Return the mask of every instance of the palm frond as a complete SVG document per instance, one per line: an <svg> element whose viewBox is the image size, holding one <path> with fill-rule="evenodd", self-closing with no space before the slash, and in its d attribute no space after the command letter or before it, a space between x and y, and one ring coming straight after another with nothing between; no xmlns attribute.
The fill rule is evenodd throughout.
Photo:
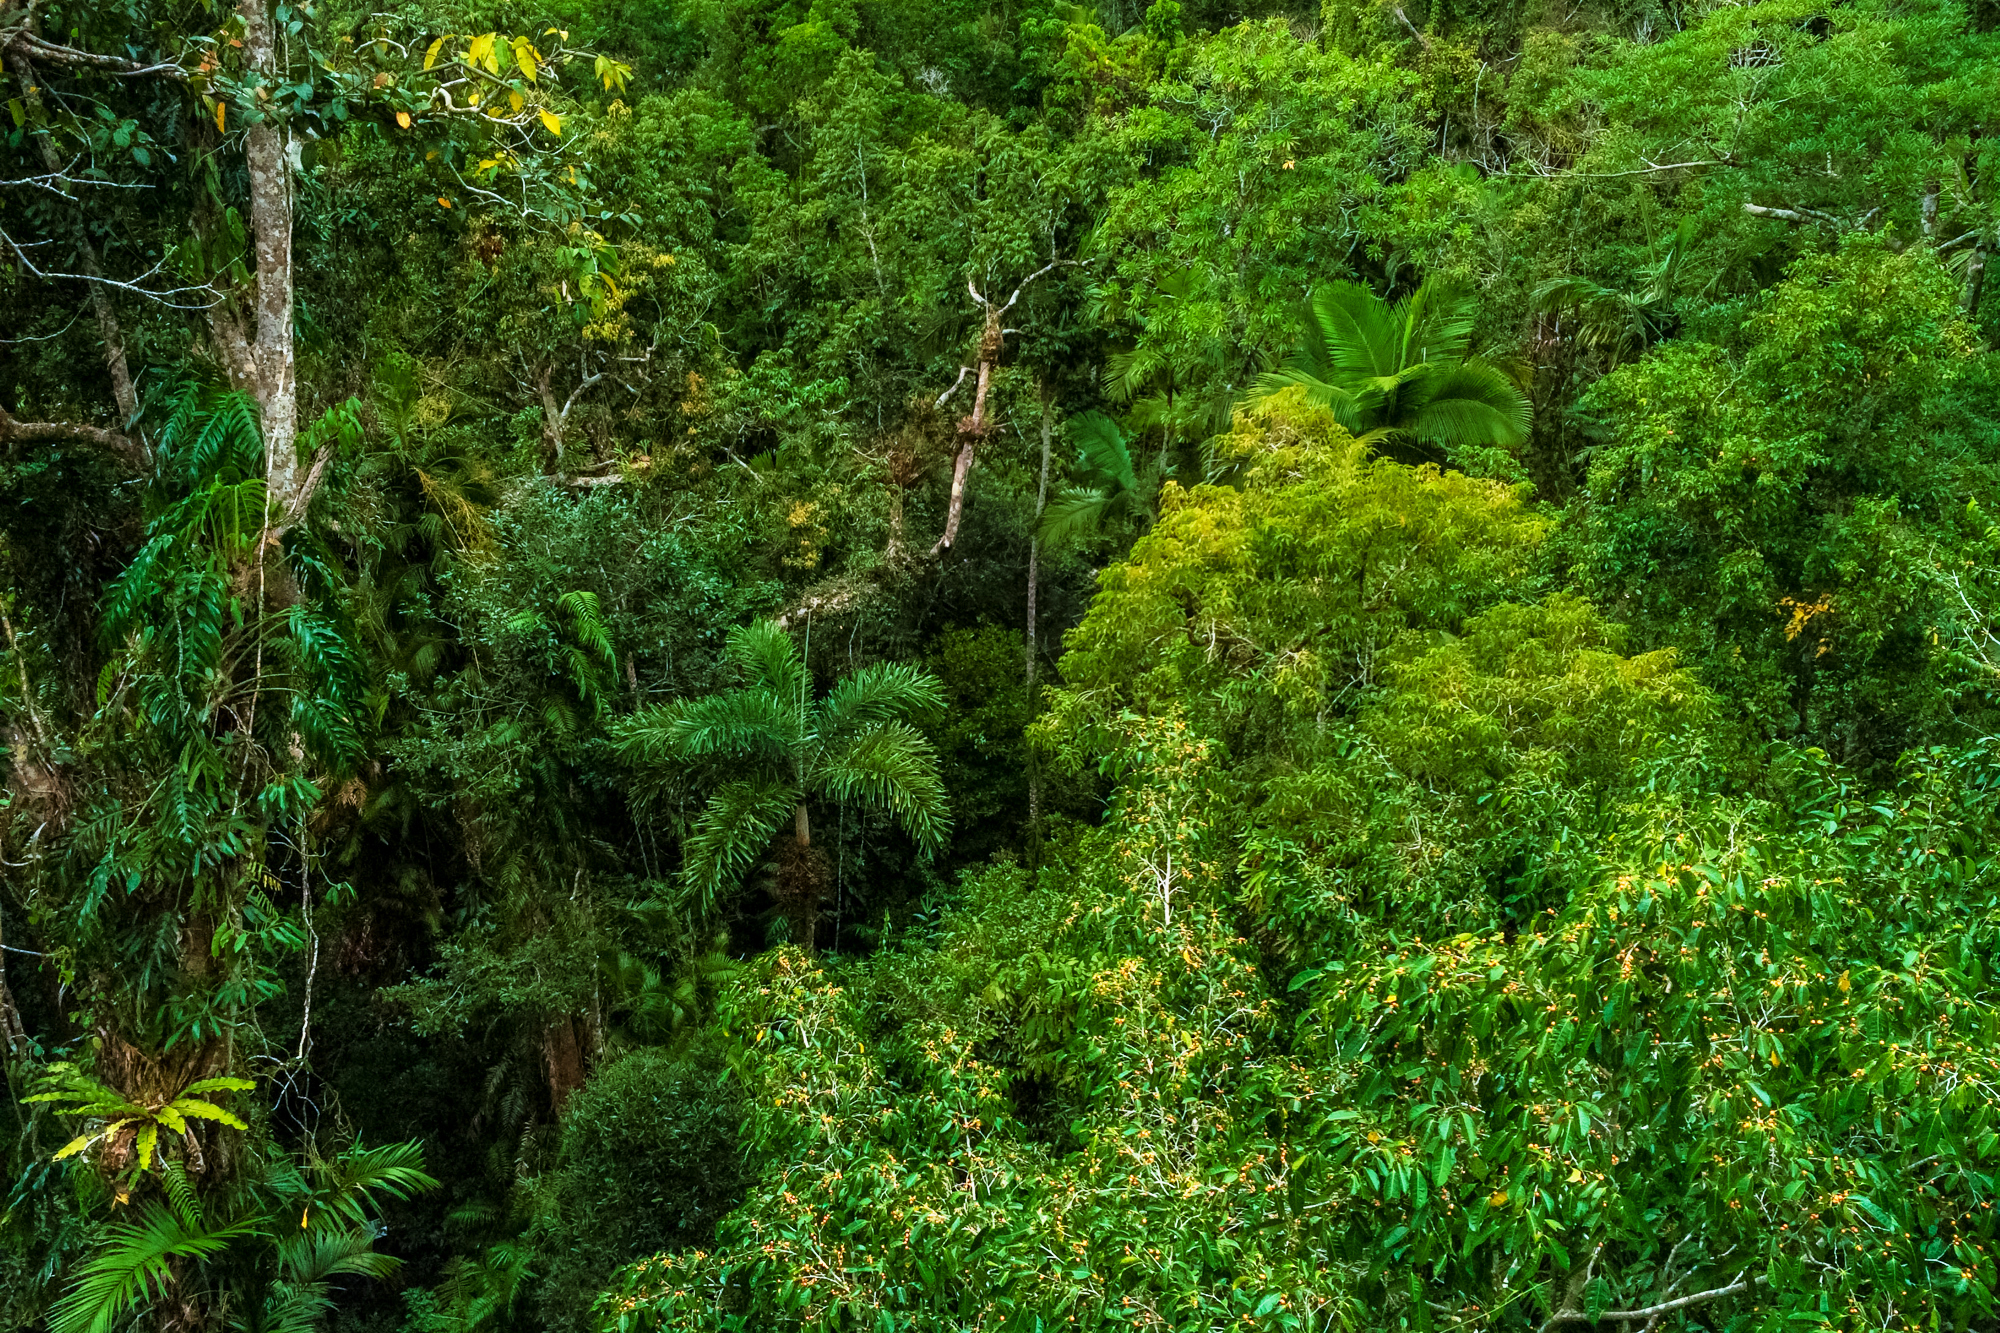
<svg viewBox="0 0 2000 1333"><path fill-rule="evenodd" d="M279 1242L277 1249L280 1268L288 1282L299 1285L320 1284L336 1276L353 1276L385 1280L394 1276L400 1267L400 1259L375 1251L373 1231L362 1227L340 1228L308 1223Z"/></svg>
<svg viewBox="0 0 2000 1333"><path fill-rule="evenodd" d="M1301 357L1296 356L1279 369L1260 373L1250 396L1252 402L1262 402L1294 388L1303 388L1308 405L1328 410L1345 429L1357 432L1370 428L1370 420L1379 401L1379 393L1359 391L1322 379L1303 365Z"/></svg>
<svg viewBox="0 0 2000 1333"><path fill-rule="evenodd" d="M822 740L836 740L872 723L906 719L921 711L944 707L942 683L934 676L914 666L900 663L883 663L861 669L838 683L818 708L818 731Z"/></svg>
<svg viewBox="0 0 2000 1333"><path fill-rule="evenodd" d="M858 736L824 764L818 776L821 786L836 799L855 801L889 811L917 841L926 854L935 854L949 833L950 821L945 789L938 772L935 752L926 738L906 724L895 722L881 725Z"/></svg>
<svg viewBox="0 0 2000 1333"><path fill-rule="evenodd" d="M1086 480L1107 488L1138 489L1138 480L1127 437L1116 421L1103 413L1087 412L1073 418L1069 424L1078 446L1080 470Z"/></svg>
<svg viewBox="0 0 2000 1333"><path fill-rule="evenodd" d="M1112 497L1103 491L1086 487L1073 486L1065 488L1046 506L1039 529L1041 540L1052 549L1083 538L1098 530L1112 508Z"/></svg>
<svg viewBox="0 0 2000 1333"><path fill-rule="evenodd" d="M49 1313L49 1333L107 1333L133 1308L164 1295L173 1279L171 1261L178 1259L206 1260L220 1254L238 1239L259 1234L259 1219L243 1219L213 1228L180 1217L157 1203L151 1203L131 1222L114 1223L106 1231L102 1248L80 1270L76 1280Z"/></svg>
<svg viewBox="0 0 2000 1333"><path fill-rule="evenodd" d="M1403 368L1425 362L1454 362L1465 358L1476 319L1476 308L1469 291L1455 284L1434 279L1424 281L1412 295L1395 306L1404 333L1400 361Z"/></svg>
<svg viewBox="0 0 2000 1333"><path fill-rule="evenodd" d="M334 1303L324 1284L297 1285L278 1280L270 1285L261 1304L250 1307L245 1316L232 1324L233 1333L315 1333L323 1319L332 1311Z"/></svg>
<svg viewBox="0 0 2000 1333"><path fill-rule="evenodd" d="M789 784L771 779L729 782L715 789L684 846L683 881L691 899L689 905L699 917L713 914L726 890L740 880L791 814L801 794Z"/></svg>
<svg viewBox="0 0 2000 1333"><path fill-rule="evenodd" d="M314 1202L359 1227L372 1212L379 1212L381 1198L404 1201L439 1187L439 1182L424 1170L423 1144L412 1140L366 1148L358 1142L332 1159L315 1165L314 1173L320 1197Z"/></svg>
<svg viewBox="0 0 2000 1333"><path fill-rule="evenodd" d="M804 666L790 635L774 621L764 620L733 628L726 639L725 656L745 673L747 680L761 685L783 698L801 697L804 686Z"/></svg>
<svg viewBox="0 0 2000 1333"><path fill-rule="evenodd" d="M1319 332L1317 340L1308 333L1299 350L1322 380L1330 382L1349 376L1376 376L1394 373L1403 364L1400 354L1404 338L1397 311L1360 283L1339 282L1315 289L1310 302L1311 326Z"/></svg>
<svg viewBox="0 0 2000 1333"><path fill-rule="evenodd" d="M1157 348L1143 345L1128 351L1111 354L1102 377L1103 392L1115 402L1129 402L1139 395L1151 379L1169 367L1166 356Z"/></svg>
<svg viewBox="0 0 2000 1333"><path fill-rule="evenodd" d="M1527 439L1529 431L1529 404L1526 396L1512 380L1490 363L1474 360L1438 370L1436 377L1426 384L1428 399L1417 411L1410 431L1420 439L1448 449L1483 444L1518 445Z"/></svg>
<svg viewBox="0 0 2000 1333"><path fill-rule="evenodd" d="M775 762L787 757L798 738L801 721L797 704L788 696L768 688L752 687L715 694L681 705L673 724L673 743L679 754L693 759L714 756L757 758Z"/></svg>

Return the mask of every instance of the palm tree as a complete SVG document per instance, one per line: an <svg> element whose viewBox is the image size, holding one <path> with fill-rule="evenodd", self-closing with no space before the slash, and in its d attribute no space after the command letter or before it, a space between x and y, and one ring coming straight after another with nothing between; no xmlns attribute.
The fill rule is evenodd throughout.
<svg viewBox="0 0 2000 1333"><path fill-rule="evenodd" d="M1528 439L1529 407L1527 396L1500 368L1468 351L1475 314L1471 296L1461 289L1427 279L1411 296L1391 304L1358 283L1337 283L1317 289L1309 304L1309 326L1298 349L1281 369L1260 376L1254 396L1261 400L1293 387L1304 387L1309 402L1329 409L1356 436L1431 453L1493 445L1514 446Z"/></svg>
<svg viewBox="0 0 2000 1333"><path fill-rule="evenodd" d="M1567 320L1566 334L1584 350L1602 358L1607 371L1634 357L1670 331L1675 315L1673 294L1695 240L1694 218L1684 219L1668 241L1660 259L1638 272L1643 281L1636 290L1609 287L1577 275L1553 279L1536 288L1531 303L1536 313Z"/></svg>
<svg viewBox="0 0 2000 1333"><path fill-rule="evenodd" d="M824 858L811 847L809 801L817 795L890 812L929 856L942 846L950 826L934 749L907 719L944 703L938 679L907 665L888 663L865 668L840 681L824 698L814 701L809 673L789 635L772 620L732 629L724 652L743 682L732 690L642 710L614 728L614 745L636 774L635 795L644 803L660 803L685 776L719 778L683 847L682 878L696 912L713 913L726 890L737 885L789 820L794 835L779 848L778 898L797 943L810 949L826 872Z"/></svg>
<svg viewBox="0 0 2000 1333"><path fill-rule="evenodd" d="M1039 527L1039 540L1053 546L1092 533L1109 519L1126 515L1151 516L1147 496L1152 486L1142 483L1130 451L1130 442L1114 419L1093 411L1074 418L1070 425L1078 446L1077 483L1067 486L1045 509Z"/></svg>

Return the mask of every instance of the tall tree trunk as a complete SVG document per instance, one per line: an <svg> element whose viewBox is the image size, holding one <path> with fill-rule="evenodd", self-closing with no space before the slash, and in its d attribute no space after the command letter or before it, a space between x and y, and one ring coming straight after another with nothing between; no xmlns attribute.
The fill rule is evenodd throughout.
<svg viewBox="0 0 2000 1333"><path fill-rule="evenodd" d="M947 516L943 533L932 551L933 558L944 553L955 543L970 471L975 461L979 442L991 428L986 418L987 397L1008 330L1004 326L1005 317L1032 283L1057 267L1054 260L1022 281L1005 304L996 304L980 293L968 278L967 289L976 307L983 312L982 330L977 361L977 376L973 410L956 424L960 445L955 461ZM958 386L957 382L936 401L940 408ZM959 384L967 371L961 368Z"/></svg>
<svg viewBox="0 0 2000 1333"><path fill-rule="evenodd" d="M1053 395L1045 379L1040 385L1041 414L1040 433L1041 452L1038 491L1028 559L1026 591L1025 661L1024 677L1026 701L1030 718L1034 716L1037 702L1039 529L1045 512L1051 462ZM1029 785L1028 831L1030 869L1038 871L1041 846L1041 789L1039 756L1031 744L1027 756Z"/></svg>
<svg viewBox="0 0 2000 1333"><path fill-rule="evenodd" d="M992 377L1002 346L1001 310L989 304L986 308L977 369L976 389L972 411L957 423L957 434L960 446L956 455L945 526L933 554L942 554L954 545L961 517L970 471L976 459L978 445L990 428L986 420L986 405Z"/></svg>
<svg viewBox="0 0 2000 1333"><path fill-rule="evenodd" d="M292 257L293 199L288 127L267 117L244 131L256 275L251 326L246 329L227 301L215 307L211 320L235 382L257 402L266 458L267 480L277 516L273 536L281 535L301 519L322 468L301 462L297 455L297 382L293 323L295 289ZM238 0L237 12L244 25L244 50L250 71L260 84L275 84L280 73L275 33L264 0Z"/></svg>

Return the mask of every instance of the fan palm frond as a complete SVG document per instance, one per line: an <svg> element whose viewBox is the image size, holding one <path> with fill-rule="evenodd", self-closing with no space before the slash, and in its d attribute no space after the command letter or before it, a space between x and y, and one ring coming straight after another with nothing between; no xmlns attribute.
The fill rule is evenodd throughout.
<svg viewBox="0 0 2000 1333"><path fill-rule="evenodd" d="M1327 377L1333 372L1312 364L1312 359L1300 352L1276 369L1259 373L1252 392L1253 401L1265 400L1293 388L1303 388L1307 404L1329 411L1344 428L1357 432L1368 428L1365 424L1379 400L1379 394L1371 389L1364 391L1333 382Z"/></svg>
<svg viewBox="0 0 2000 1333"><path fill-rule="evenodd" d="M1417 409L1408 429L1418 438L1450 449L1484 444L1517 445L1528 439L1529 417L1527 398L1506 374L1489 363L1475 359L1441 369L1426 382L1427 400Z"/></svg>
<svg viewBox="0 0 2000 1333"><path fill-rule="evenodd" d="M1471 295L1461 288L1432 279L1403 301L1387 303L1360 284L1344 282L1317 288L1309 303L1306 336L1281 368L1260 375L1250 396L1254 402L1294 388L1303 388L1307 402L1328 411L1356 436L1383 440L1412 437L1448 448L1518 444L1527 438L1529 405L1526 395L1498 369L1468 352L1476 311Z"/></svg>
<svg viewBox="0 0 2000 1333"><path fill-rule="evenodd" d="M1400 334L1397 362L1399 370L1427 363L1450 363L1464 359L1469 353L1469 341L1476 319L1476 307L1466 289L1446 282L1428 281L1393 307Z"/></svg>

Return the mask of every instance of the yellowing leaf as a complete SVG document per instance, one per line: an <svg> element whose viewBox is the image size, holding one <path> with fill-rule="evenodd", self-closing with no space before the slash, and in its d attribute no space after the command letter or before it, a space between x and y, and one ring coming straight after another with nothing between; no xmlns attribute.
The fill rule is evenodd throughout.
<svg viewBox="0 0 2000 1333"><path fill-rule="evenodd" d="M533 45L526 37L516 37L512 45L514 56L522 74L531 84L537 80L538 55Z"/></svg>
<svg viewBox="0 0 2000 1333"><path fill-rule="evenodd" d="M1848 971L1844 970L1840 975L1837 982L1837 986L1840 991L1844 993L1851 991L1850 975Z"/></svg>
<svg viewBox="0 0 2000 1333"><path fill-rule="evenodd" d="M525 102L521 93L517 91L512 91L509 95L509 101L511 109L517 113L523 109Z"/></svg>
<svg viewBox="0 0 2000 1333"><path fill-rule="evenodd" d="M175 1108L184 1116L205 1119L218 1122L240 1130L245 1130L249 1127L240 1118L210 1103L189 1099L183 1099L174 1103Z"/></svg>
<svg viewBox="0 0 2000 1333"><path fill-rule="evenodd" d="M483 63L491 70L498 70L492 53L496 34L489 33L472 38L467 51L466 58L467 63L475 65Z"/></svg>
<svg viewBox="0 0 2000 1333"><path fill-rule="evenodd" d="M407 130L411 128L412 120L408 112L402 111L398 111L395 115L396 122L400 128Z"/></svg>
<svg viewBox="0 0 2000 1333"><path fill-rule="evenodd" d="M81 1152L92 1140L93 1136L87 1135L81 1135L72 1140L55 1154L53 1160L62 1160Z"/></svg>
<svg viewBox="0 0 2000 1333"><path fill-rule="evenodd" d="M139 1170L147 1170L151 1166L158 1138L158 1125L149 1123L139 1130L136 1141Z"/></svg>
<svg viewBox="0 0 2000 1333"><path fill-rule="evenodd" d="M562 119L544 108L538 111L539 118L542 124L552 135L560 137L562 130Z"/></svg>
<svg viewBox="0 0 2000 1333"><path fill-rule="evenodd" d="M226 113L226 103L218 100L215 107L215 123L218 134L224 132Z"/></svg>
<svg viewBox="0 0 2000 1333"><path fill-rule="evenodd" d="M1508 1196L1505 1191L1495 1191L1488 1199L1489 1206L1496 1207L1502 1206L1507 1202Z"/></svg>
<svg viewBox="0 0 2000 1333"><path fill-rule="evenodd" d="M424 70L430 70L435 64L440 55L445 39L439 36L428 48L423 64Z"/></svg>
<svg viewBox="0 0 2000 1333"><path fill-rule="evenodd" d="M446 209L450 209L453 206L450 200L444 196L441 195L436 198L439 206Z"/></svg>
<svg viewBox="0 0 2000 1333"><path fill-rule="evenodd" d="M186 1123L178 1111L170 1104L162 1107L156 1112L159 1122L169 1130L176 1133L186 1133Z"/></svg>

